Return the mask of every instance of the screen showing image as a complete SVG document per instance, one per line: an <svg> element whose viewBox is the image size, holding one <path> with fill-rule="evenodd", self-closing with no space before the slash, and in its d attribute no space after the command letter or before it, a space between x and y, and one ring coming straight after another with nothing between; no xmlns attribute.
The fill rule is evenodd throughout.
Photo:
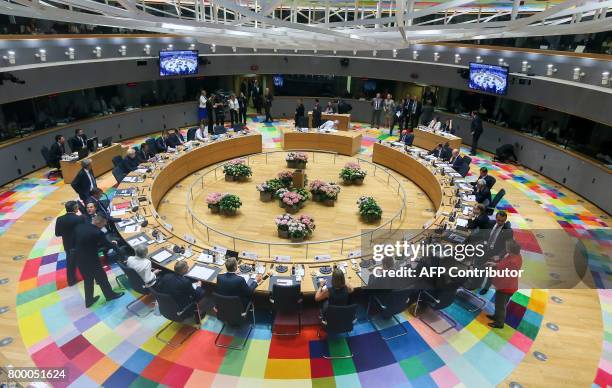
<svg viewBox="0 0 612 388"><path fill-rule="evenodd" d="M476 63L470 63L469 81L468 86L472 89L500 95L506 95L508 83L508 67Z"/></svg>
<svg viewBox="0 0 612 388"><path fill-rule="evenodd" d="M184 50L182 51L160 51L159 55L160 71L160 76L192 75L198 73L198 51L188 50Z"/></svg>
<svg viewBox="0 0 612 388"><path fill-rule="evenodd" d="M284 83L284 77L281 75L275 75L273 78L273 82L275 87L283 87Z"/></svg>

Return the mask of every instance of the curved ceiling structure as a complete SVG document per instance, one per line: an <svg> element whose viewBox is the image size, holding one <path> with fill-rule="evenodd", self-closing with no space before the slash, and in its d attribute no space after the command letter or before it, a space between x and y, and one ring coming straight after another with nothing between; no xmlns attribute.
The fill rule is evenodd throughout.
<svg viewBox="0 0 612 388"><path fill-rule="evenodd" d="M418 2L414 0L368 0L364 1L328 0L118 0L0 0L0 13L17 16L95 25L99 25L189 36L203 42L237 47L312 50L387 50L404 48L414 43L476 39L574 34L604 31L612 28L612 0L585 0L549 1L527 0L440 0L433 2Z"/></svg>

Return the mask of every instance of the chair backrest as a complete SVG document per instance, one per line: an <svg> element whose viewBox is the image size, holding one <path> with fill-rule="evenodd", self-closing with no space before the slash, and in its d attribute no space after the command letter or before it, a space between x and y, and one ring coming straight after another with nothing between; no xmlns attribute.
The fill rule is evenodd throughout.
<svg viewBox="0 0 612 388"><path fill-rule="evenodd" d="M353 323L356 318L357 304L347 305L342 306L338 305L328 305L323 314L323 319L327 322L326 329L327 333L345 333L353 330Z"/></svg>
<svg viewBox="0 0 612 388"><path fill-rule="evenodd" d="M281 285L275 284L273 285L271 298L274 302L271 307L276 311L287 312L293 312L299 310L299 301L302 297L300 285L299 283L291 285Z"/></svg>
<svg viewBox="0 0 612 388"><path fill-rule="evenodd" d="M463 157L463 163L467 165L468 167L468 169L472 161L472 158L466 155L464 156Z"/></svg>
<svg viewBox="0 0 612 388"><path fill-rule="evenodd" d="M226 129L224 126L218 125L213 128L213 133L216 135L225 134L227 130Z"/></svg>
<svg viewBox="0 0 612 388"><path fill-rule="evenodd" d="M157 302L159 309L161 315L167 319L173 321L178 322L182 321L189 316L183 317L179 316L179 306L171 296L167 294L160 292L151 287L150 292L155 298Z"/></svg>
<svg viewBox="0 0 612 388"><path fill-rule="evenodd" d="M191 141L195 139L195 134L198 128L196 127L192 127L194 128L190 128L187 133L187 141Z"/></svg>
<svg viewBox="0 0 612 388"><path fill-rule="evenodd" d="M464 159L460 167L458 172L462 177L466 177L469 171L469 163L466 162L464 157ZM471 159L470 160L471 162Z"/></svg>
<svg viewBox="0 0 612 388"><path fill-rule="evenodd" d="M244 308L241 298L237 296L225 296L215 293L214 292L215 306L217 313L217 319L229 325L240 325L245 321L245 317L242 315Z"/></svg>
<svg viewBox="0 0 612 388"><path fill-rule="evenodd" d="M436 296L439 301L438 303L433 303L431 306L433 309L438 310L444 309L452 304L456 296L458 288L444 288L437 291Z"/></svg>
<svg viewBox="0 0 612 388"><path fill-rule="evenodd" d="M489 179L487 181L487 187L490 189L492 189L496 182L496 178L492 176L488 175Z"/></svg>
<svg viewBox="0 0 612 388"><path fill-rule="evenodd" d="M382 313L383 317L389 318L393 315L398 314L405 310L408 304L410 299L415 292L415 290L411 288L401 289L393 290L387 294L381 295L380 299L385 306L385 308Z"/></svg>
<svg viewBox="0 0 612 388"><path fill-rule="evenodd" d="M112 162L114 166L115 167L119 167L122 171L127 172L124 162L123 158L122 157L117 155L112 158Z"/></svg>
<svg viewBox="0 0 612 388"><path fill-rule="evenodd" d="M155 154L159 153L159 152L156 146L155 139L151 138L149 138L145 141L148 146L149 150L149 151Z"/></svg>
<svg viewBox="0 0 612 388"><path fill-rule="evenodd" d="M112 173L117 182L117 183L121 183L125 177L126 175L124 171L119 167L117 166L112 169Z"/></svg>
<svg viewBox="0 0 612 388"><path fill-rule="evenodd" d="M499 192L497 192L495 196L491 202L489 207L494 209L495 208L496 208L501 199L504 197L505 193L505 189L502 188Z"/></svg>
<svg viewBox="0 0 612 388"><path fill-rule="evenodd" d="M49 161L50 156L50 152L48 147L46 146L42 146L41 149L41 153L47 165L48 166L49 166L50 160Z"/></svg>
<svg viewBox="0 0 612 388"><path fill-rule="evenodd" d="M138 273L133 269L129 267L121 261L117 261L118 265L127 277L130 285L132 289L141 294L150 294L149 288L145 287L145 283Z"/></svg>

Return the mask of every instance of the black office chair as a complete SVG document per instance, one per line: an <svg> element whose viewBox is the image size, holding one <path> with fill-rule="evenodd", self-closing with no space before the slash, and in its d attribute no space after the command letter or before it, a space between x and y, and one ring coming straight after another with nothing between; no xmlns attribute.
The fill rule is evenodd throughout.
<svg viewBox="0 0 612 388"><path fill-rule="evenodd" d="M124 159L120 156L114 156L112 159L113 166L115 167L119 167L123 172L127 174L130 172L128 168L125 166Z"/></svg>
<svg viewBox="0 0 612 388"><path fill-rule="evenodd" d="M127 289L125 279L127 277L127 284L131 289L140 294L138 298L128 304L125 308L129 311L140 318L148 316L154 309L151 305L145 314L141 314L137 311L132 309L132 307L139 302L141 302L151 294L149 289L154 281L150 284L146 284L137 272L133 269L129 267L121 261L117 261L118 264L124 274L116 277L116 282Z"/></svg>
<svg viewBox="0 0 612 388"><path fill-rule="evenodd" d="M322 316L321 323L327 334L335 334L348 333L352 331L357 320L356 317L357 307L356 303L351 305L342 306L334 305L328 305L324 311ZM322 356L327 359L344 359L351 358L355 355L351 352L351 355L329 356ZM317 331L317 336L319 336L319 331Z"/></svg>
<svg viewBox="0 0 612 388"><path fill-rule="evenodd" d="M492 189L496 182L496 178L492 176L488 175L489 179L490 178L487 182L487 186L489 189L490 190Z"/></svg>
<svg viewBox="0 0 612 388"><path fill-rule="evenodd" d="M213 134L215 135L219 135L224 134L228 131L227 130L224 126L220 125L216 125L218 126L214 126L213 130Z"/></svg>
<svg viewBox="0 0 612 388"><path fill-rule="evenodd" d="M147 144L150 151L155 154L159 153L159 151L157 148L156 143L154 138L149 138L144 142Z"/></svg>
<svg viewBox="0 0 612 388"><path fill-rule="evenodd" d="M415 307L414 314L422 322L436 333L438 334L442 334L452 329L457 327L457 322L442 310L452 304L457 293L457 289L438 289L435 295L426 290L420 290ZM423 314L418 314L418 309L421 304L421 301L432 310L440 318L446 321L449 325L449 327L440 331L435 328L433 324L424 319Z"/></svg>
<svg viewBox="0 0 612 388"><path fill-rule="evenodd" d="M245 346L252 330L256 325L254 307L252 301L245 307L243 306L241 298L237 296L225 296L214 293L215 303L215 309L217 314L217 318L224 323L214 342L215 346L237 350L242 350ZM248 322L248 318L249 312L251 312L252 320L252 324L249 323L249 330L240 346L224 345L219 343L219 339L223 333L226 325L230 326L239 327Z"/></svg>
<svg viewBox="0 0 612 388"><path fill-rule="evenodd" d="M118 185L119 184L120 184L127 175L121 168L117 166L112 169L112 174L116 180Z"/></svg>
<svg viewBox="0 0 612 388"><path fill-rule="evenodd" d="M195 140L195 134L198 128L199 127L192 127L194 128L190 128L187 132L187 141L191 141Z"/></svg>
<svg viewBox="0 0 612 388"><path fill-rule="evenodd" d="M53 175L57 175L61 177L63 177L62 173L59 167L59 165L53 165L50 160L50 151L48 147L46 146L42 146L41 151L42 156L45 161L47 167L52 168L55 170L51 170L48 174L48 177L51 177Z"/></svg>
<svg viewBox="0 0 612 388"><path fill-rule="evenodd" d="M299 335L301 332L301 310L303 299L299 283L291 285L282 285L274 284L273 286L271 295L269 299L272 305L272 311L274 315L272 322L271 331L273 335ZM282 333L274 332L273 327L276 314L274 313L280 313L296 313L298 321L298 330L294 333Z"/></svg>
<svg viewBox="0 0 612 388"><path fill-rule="evenodd" d="M193 302L184 308L180 310L174 299L170 295L159 292L152 287L149 290L156 299L161 315L170 321L169 323L156 333L156 338L160 341L172 347L176 347L181 345L194 333L200 329L200 324L197 322L194 324L185 323L185 321L194 317L194 312L195 310L199 322L201 322L202 316L197 302ZM178 344L169 340L161 338L162 333L170 327L174 322L179 323L184 325L188 325L191 329Z"/></svg>
<svg viewBox="0 0 612 388"><path fill-rule="evenodd" d="M505 189L502 188L499 192L497 192L493 199L487 208L487 215L492 215L497 206L506 193Z"/></svg>
<svg viewBox="0 0 612 388"><path fill-rule="evenodd" d="M372 319L368 316L372 325L379 333L384 341L402 336L409 333L399 320L396 315L404 311L409 303L411 297L416 290L410 289L400 289L398 290L393 290L388 293L381 295L371 295L368 301L367 311L369 312L371 307L375 307L380 310L381 314L384 319L393 319L402 330L400 334L393 335L388 337L384 337Z"/></svg>
<svg viewBox="0 0 612 388"><path fill-rule="evenodd" d="M458 172L462 177L466 177L469 171L472 160L469 156L464 156L462 162L463 162Z"/></svg>

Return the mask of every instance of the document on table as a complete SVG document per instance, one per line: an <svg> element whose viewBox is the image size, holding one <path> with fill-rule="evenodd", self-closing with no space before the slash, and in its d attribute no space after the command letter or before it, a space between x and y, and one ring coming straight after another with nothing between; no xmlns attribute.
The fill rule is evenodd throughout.
<svg viewBox="0 0 612 388"><path fill-rule="evenodd" d="M124 232L127 233L135 233L140 231L141 229L140 225L130 225L126 227L125 226Z"/></svg>
<svg viewBox="0 0 612 388"><path fill-rule="evenodd" d="M456 225L462 227L467 227L468 223L468 221L467 219L459 218L456 221Z"/></svg>
<svg viewBox="0 0 612 388"><path fill-rule="evenodd" d="M123 228L129 225L135 224L135 221L132 219L128 219L126 220L122 220L124 221L117 222L116 226L119 228Z"/></svg>
<svg viewBox="0 0 612 388"><path fill-rule="evenodd" d="M252 260L257 260L258 256L256 253L251 252L243 251L241 255L243 257Z"/></svg>
<svg viewBox="0 0 612 388"><path fill-rule="evenodd" d="M111 217L119 217L124 215L128 212L127 211L126 209L122 209L120 210L114 210L110 212Z"/></svg>
<svg viewBox="0 0 612 388"><path fill-rule="evenodd" d="M166 260L172 256L172 253L164 249L159 252L150 258L159 263L160 263Z"/></svg>
<svg viewBox="0 0 612 388"><path fill-rule="evenodd" d="M198 261L206 263L213 263L214 257L211 255L203 252L203 253L200 254L198 258Z"/></svg>
<svg viewBox="0 0 612 388"><path fill-rule="evenodd" d="M134 247L141 244L149 242L148 241L147 237L142 235L135 238L131 239L128 240L128 244L132 247Z"/></svg>
<svg viewBox="0 0 612 388"><path fill-rule="evenodd" d="M209 281L216 272L216 270L215 269L200 265L194 265L186 275L186 276L200 280L207 281Z"/></svg>
<svg viewBox="0 0 612 388"><path fill-rule="evenodd" d="M477 198L473 195L467 195L463 197L463 200L469 202L474 202L476 199Z"/></svg>
<svg viewBox="0 0 612 388"><path fill-rule="evenodd" d="M293 285L293 280L291 279L277 279L276 282L276 284L284 286L288 286Z"/></svg>

